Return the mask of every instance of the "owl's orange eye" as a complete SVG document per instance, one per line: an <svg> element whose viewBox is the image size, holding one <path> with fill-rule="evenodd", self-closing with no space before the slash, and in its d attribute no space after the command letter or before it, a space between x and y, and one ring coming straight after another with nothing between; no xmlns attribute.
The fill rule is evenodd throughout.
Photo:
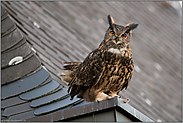
<svg viewBox="0 0 183 123"><path fill-rule="evenodd" d="M113 32L112 30L110 33L111 36L114 36L115 34L114 30Z"/></svg>
<svg viewBox="0 0 183 123"><path fill-rule="evenodd" d="M124 39L128 38L127 37L127 35L125 33L120 36Z"/></svg>

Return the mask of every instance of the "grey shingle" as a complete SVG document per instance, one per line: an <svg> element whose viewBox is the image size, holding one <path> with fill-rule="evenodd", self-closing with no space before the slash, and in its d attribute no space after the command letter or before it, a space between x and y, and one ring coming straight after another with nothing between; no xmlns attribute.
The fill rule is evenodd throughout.
<svg viewBox="0 0 183 123"><path fill-rule="evenodd" d="M15 97L1 101L1 108L4 108L9 107L14 105L18 105L22 103L25 103L27 101L22 100L17 96Z"/></svg>
<svg viewBox="0 0 183 123"><path fill-rule="evenodd" d="M1 68L8 66L9 61L13 58L17 56L22 56L24 58L30 54L32 50L30 48L26 42L24 43L20 46L15 49L11 50L12 51L5 52L1 54ZM25 52L22 52L23 51Z"/></svg>
<svg viewBox="0 0 183 123"><path fill-rule="evenodd" d="M32 111L30 111L22 113L16 115L10 116L9 120L12 121L26 121L26 119L37 117L34 115L34 110Z"/></svg>
<svg viewBox="0 0 183 123"><path fill-rule="evenodd" d="M22 77L27 75L28 74L29 74L37 69L41 66L41 63L40 62L34 54L31 54L33 55L26 59L22 59L24 60L20 63L1 70L2 73L1 74L2 79L1 80L1 84L5 84L16 80L22 78ZM18 73L17 71L18 69Z"/></svg>
<svg viewBox="0 0 183 123"><path fill-rule="evenodd" d="M45 96L41 98L34 100L31 102L31 107L36 107L47 104L48 103L52 103L50 102L56 101L65 97L68 97L69 96L67 92L67 89L63 88L61 90L50 95Z"/></svg>
<svg viewBox="0 0 183 123"><path fill-rule="evenodd" d="M70 100L70 98L68 98L58 101L52 103L44 106L40 107L37 108L34 113L35 115L39 115L51 112L59 109L64 108L71 105L72 104L77 101L81 99L77 98L72 99L74 100Z"/></svg>
<svg viewBox="0 0 183 123"><path fill-rule="evenodd" d="M5 17L3 21L1 21L1 34L3 34L7 31L14 26L14 22L11 20L9 16L6 17L6 19Z"/></svg>
<svg viewBox="0 0 183 123"><path fill-rule="evenodd" d="M5 15L6 13L6 9L3 7L1 7L1 17Z"/></svg>
<svg viewBox="0 0 183 123"><path fill-rule="evenodd" d="M19 105L11 107L5 109L2 115L4 116L8 116L17 114L23 112L30 111L28 110L32 110L34 109L30 107L30 102L26 103Z"/></svg>
<svg viewBox="0 0 183 123"><path fill-rule="evenodd" d="M15 45L23 39L23 35L20 33L19 29L15 28L17 29L13 30L12 34L10 31L9 34L6 35L2 37L1 42L2 40L1 51L2 52L10 48ZM6 20L5 21L6 23Z"/></svg>
<svg viewBox="0 0 183 123"><path fill-rule="evenodd" d="M39 85L45 81L46 81L46 80L49 76L49 74L42 68L41 70L31 76L30 76L26 78L21 79L15 82L11 83L7 85L2 86L1 89L1 98L3 99L14 96L15 95L22 93L37 87Z"/></svg>
<svg viewBox="0 0 183 123"><path fill-rule="evenodd" d="M20 98L24 100L30 100L35 99L42 96L46 95L55 89L59 86L59 83L53 80L52 81L38 88L23 94L19 95Z"/></svg>

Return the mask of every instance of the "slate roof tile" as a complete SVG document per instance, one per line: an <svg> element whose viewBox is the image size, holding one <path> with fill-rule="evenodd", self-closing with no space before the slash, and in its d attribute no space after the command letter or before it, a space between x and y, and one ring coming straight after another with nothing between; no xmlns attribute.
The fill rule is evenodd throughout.
<svg viewBox="0 0 183 123"><path fill-rule="evenodd" d="M5 8L3 6L1 9L1 17L5 15L5 14L8 15ZM3 21L3 18L2 19Z"/></svg>
<svg viewBox="0 0 183 123"><path fill-rule="evenodd" d="M32 100L42 96L46 95L50 92L57 88L59 85L59 83L53 80L52 81L48 83L45 85L33 90L23 94L19 95L20 98L24 100Z"/></svg>
<svg viewBox="0 0 183 123"><path fill-rule="evenodd" d="M14 23L10 18L8 15L4 20L1 21L1 34L3 34L11 28L13 27Z"/></svg>
<svg viewBox="0 0 183 123"><path fill-rule="evenodd" d="M31 107L38 107L42 105L44 105L48 103L52 103L50 102L58 100L60 99L63 99L69 96L67 92L68 91L64 91L68 89L63 88L62 89L54 93L40 98L32 101L31 103Z"/></svg>
<svg viewBox="0 0 183 123"><path fill-rule="evenodd" d="M23 58L23 59L27 57L32 51L27 43L26 42L24 43L18 47L15 47L17 48L7 52L5 52L1 54L1 68L3 68L7 66L8 66L9 61L15 57L18 56L22 56ZM25 50L25 52L22 52L22 50Z"/></svg>
<svg viewBox="0 0 183 123"><path fill-rule="evenodd" d="M23 93L28 91L32 89L37 87L38 86L42 83L46 81L49 77L49 74L42 68L41 70L31 76L24 78L21 79L15 82L11 83L7 85L2 86L1 89L1 98L3 99L7 98ZM14 88L18 88L19 89L14 89ZM8 91L11 90L13 91Z"/></svg>
<svg viewBox="0 0 183 123"><path fill-rule="evenodd" d="M30 107L30 102L22 104L16 106L10 107L5 109L3 113L3 116L7 116L14 115L19 113L24 112L31 110L32 110L34 109Z"/></svg>
<svg viewBox="0 0 183 123"><path fill-rule="evenodd" d="M26 43L26 39L24 38L21 39L21 40L11 47L3 51L2 52L2 53L6 53L16 49Z"/></svg>
<svg viewBox="0 0 183 123"><path fill-rule="evenodd" d="M2 8L1 11L2 12L1 15L1 21L2 21L8 17L8 14L5 9Z"/></svg>
<svg viewBox="0 0 183 123"><path fill-rule="evenodd" d="M74 100L70 100L70 98L67 98L59 101L57 101L47 105L36 108L36 109L34 113L35 115L39 115L52 112L53 111L63 108L64 108L71 105L75 102L81 99L77 98L72 99Z"/></svg>
<svg viewBox="0 0 183 123"><path fill-rule="evenodd" d="M48 70L53 72L53 73L57 72L57 71L53 64L51 62L50 64L45 62L44 65ZM50 65L51 64L53 65Z"/></svg>
<svg viewBox="0 0 183 123"><path fill-rule="evenodd" d="M1 101L1 108L6 108L12 106L21 104L26 102L28 101L22 100L18 97L20 96L17 96L4 100Z"/></svg>
<svg viewBox="0 0 183 123"><path fill-rule="evenodd" d="M31 110L29 111L15 115L14 115L9 118L10 121L14 121L18 122L19 121L26 121L26 119L37 117L34 115L34 110Z"/></svg>
<svg viewBox="0 0 183 123"><path fill-rule="evenodd" d="M10 48L16 44L23 39L23 37L19 31L20 30L17 29L13 30L12 34L11 32L8 34L3 36L2 39L2 44L1 48L3 48L1 50L2 52ZM9 30L4 31L6 32ZM9 25L9 23L6 24ZM3 28L2 26L1 30Z"/></svg>
<svg viewBox="0 0 183 123"><path fill-rule="evenodd" d="M67 88L68 87L68 83L65 82L61 80L61 78L57 75L59 74L53 73L53 72L48 70L53 79L60 83L63 87Z"/></svg>
<svg viewBox="0 0 183 123"><path fill-rule="evenodd" d="M32 55L29 59L25 60L24 60L20 63L16 65L1 70L2 73L1 74L2 79L1 80L1 84L5 84L10 82L15 81L22 78L24 76L25 76L30 73L34 71L40 67L41 65L39 61L38 61L36 56L34 55ZM23 68L22 70L22 66L24 66ZM19 72L16 71L19 70Z"/></svg>

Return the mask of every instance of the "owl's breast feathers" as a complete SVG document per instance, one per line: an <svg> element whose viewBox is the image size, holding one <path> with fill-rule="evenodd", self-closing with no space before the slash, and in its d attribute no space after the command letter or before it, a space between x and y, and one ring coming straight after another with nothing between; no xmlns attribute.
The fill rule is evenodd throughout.
<svg viewBox="0 0 183 123"><path fill-rule="evenodd" d="M109 91L113 91L117 93L118 94L123 88L127 88L128 84L130 81L132 75L133 69L133 62L132 58L131 58L113 53L107 51L96 49L89 54L83 62L73 69L74 73L75 73L72 77L71 81L69 83L69 87L68 92L70 92L71 100L76 94L77 96L82 98L84 93L87 89L91 89L91 91L103 90L105 92ZM95 92L90 92L93 93Z"/></svg>
<svg viewBox="0 0 183 123"><path fill-rule="evenodd" d="M108 51L104 53L103 61L107 62L106 63L107 73L106 71L107 77L107 81L108 81L106 85L107 85L106 88L108 88L112 91L117 93L118 95L119 91L120 91L124 89L125 88L126 90L131 79L133 70L134 70L134 65L133 60L131 56L131 54L130 56L126 50L125 49L124 54L122 50L120 51L120 50L116 52L115 53ZM119 54L119 51L121 52Z"/></svg>

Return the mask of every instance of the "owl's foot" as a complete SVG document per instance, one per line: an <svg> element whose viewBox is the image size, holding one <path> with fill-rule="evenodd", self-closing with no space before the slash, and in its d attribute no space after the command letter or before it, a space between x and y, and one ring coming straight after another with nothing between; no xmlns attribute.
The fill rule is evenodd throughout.
<svg viewBox="0 0 183 123"><path fill-rule="evenodd" d="M111 99L113 97L110 95L108 95L102 92L100 93L96 96L96 100L95 101L99 103L100 101L108 99Z"/></svg>
<svg viewBox="0 0 183 123"><path fill-rule="evenodd" d="M130 99L126 98L128 99L122 99L120 95L119 98L125 103L131 102L130 101Z"/></svg>
<svg viewBox="0 0 183 123"><path fill-rule="evenodd" d="M128 99L122 99L123 102L126 103L130 102L130 99L126 98Z"/></svg>
<svg viewBox="0 0 183 123"><path fill-rule="evenodd" d="M117 97L116 96L120 98L124 103L127 103L131 100L127 99L122 99L122 97L118 95L117 94L112 92L113 91L110 91L110 95L113 97Z"/></svg>

